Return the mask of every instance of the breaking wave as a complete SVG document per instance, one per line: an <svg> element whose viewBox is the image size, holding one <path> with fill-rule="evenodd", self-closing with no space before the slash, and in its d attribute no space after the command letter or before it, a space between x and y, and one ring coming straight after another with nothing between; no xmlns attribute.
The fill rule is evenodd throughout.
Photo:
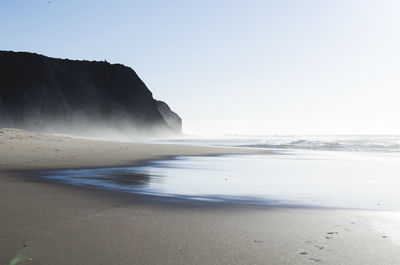
<svg viewBox="0 0 400 265"><path fill-rule="evenodd" d="M400 135L382 135L342 136L305 136L299 135L297 136L230 136L213 138L193 137L180 138L164 140L158 140L157 142L201 145L222 146L246 147L261 148L288 149L317 150L348 151L371 152L400 152Z"/></svg>

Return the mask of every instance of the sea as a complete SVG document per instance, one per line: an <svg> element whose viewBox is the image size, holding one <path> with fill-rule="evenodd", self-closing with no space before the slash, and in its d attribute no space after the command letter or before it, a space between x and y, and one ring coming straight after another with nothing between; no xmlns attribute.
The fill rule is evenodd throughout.
<svg viewBox="0 0 400 265"><path fill-rule="evenodd" d="M66 183L154 196L159 198L208 203L227 203L261 205L284 207L313 207L386 211L400 211L400 135L325 135L321 136L289 135L225 135L216 137L204 136L187 136L175 138L162 138L142 140L126 139L114 139L114 141L209 146L243 147L263 150L267 152L254 155L186 156L176 157L166 160L155 160L141 166L93 169L61 170L44 172L42 177Z"/></svg>

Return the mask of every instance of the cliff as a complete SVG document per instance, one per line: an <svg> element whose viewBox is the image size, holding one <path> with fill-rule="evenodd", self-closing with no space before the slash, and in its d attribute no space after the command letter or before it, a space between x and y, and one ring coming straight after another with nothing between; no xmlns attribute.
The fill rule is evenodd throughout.
<svg viewBox="0 0 400 265"><path fill-rule="evenodd" d="M174 112L170 109L170 108L165 102L156 100L156 103L157 109L163 117L167 124L172 128L178 133L181 133L182 123L182 121L180 117Z"/></svg>
<svg viewBox="0 0 400 265"><path fill-rule="evenodd" d="M166 103L154 100L151 92L132 69L123 65L104 62L81 61L51 58L33 53L0 51L0 127L9 127L52 132L86 134L105 132L117 132L129 136L171 134L181 133L181 119L177 114L171 111Z"/></svg>

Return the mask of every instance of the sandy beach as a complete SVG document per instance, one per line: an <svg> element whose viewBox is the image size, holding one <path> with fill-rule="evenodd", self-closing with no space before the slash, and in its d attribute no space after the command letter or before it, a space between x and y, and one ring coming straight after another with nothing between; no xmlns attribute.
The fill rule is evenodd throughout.
<svg viewBox="0 0 400 265"><path fill-rule="evenodd" d="M209 147L180 145L174 145L170 144L166 145L157 144L135 143L118 142L94 140L74 137L32 132L16 129L0 129L0 151L1 155L0 166L0 170L20 170L74 168L109 167L115 166L134 165L139 164L147 160L161 159L169 157L187 155L210 155L233 154L254 154L268 152L265 150L261 151L256 149Z"/></svg>
<svg viewBox="0 0 400 265"><path fill-rule="evenodd" d="M31 173L35 170L74 168L107 167L138 164L150 159L160 159L172 156L231 154L255 154L266 150L129 143L100 141L6 129L1 129L0 137L0 264L299 264L400 264L400 249L392 239L390 234L376 230L372 226L374 213L353 210L277 207L177 201L173 199L160 201L153 197L61 184L36 177Z"/></svg>

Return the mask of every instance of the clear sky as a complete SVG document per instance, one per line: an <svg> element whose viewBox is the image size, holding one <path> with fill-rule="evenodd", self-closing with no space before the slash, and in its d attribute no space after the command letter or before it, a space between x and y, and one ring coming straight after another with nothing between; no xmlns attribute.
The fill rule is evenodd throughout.
<svg viewBox="0 0 400 265"><path fill-rule="evenodd" d="M122 63L133 68L152 91L155 98L166 101L183 119L185 132L200 134L226 133L263 134L400 134L400 1L394 0L334 0L330 1L312 0L247 0L145 0L139 1L59 0L0 0L0 50L29 51L60 58L106 60L112 63Z"/></svg>

